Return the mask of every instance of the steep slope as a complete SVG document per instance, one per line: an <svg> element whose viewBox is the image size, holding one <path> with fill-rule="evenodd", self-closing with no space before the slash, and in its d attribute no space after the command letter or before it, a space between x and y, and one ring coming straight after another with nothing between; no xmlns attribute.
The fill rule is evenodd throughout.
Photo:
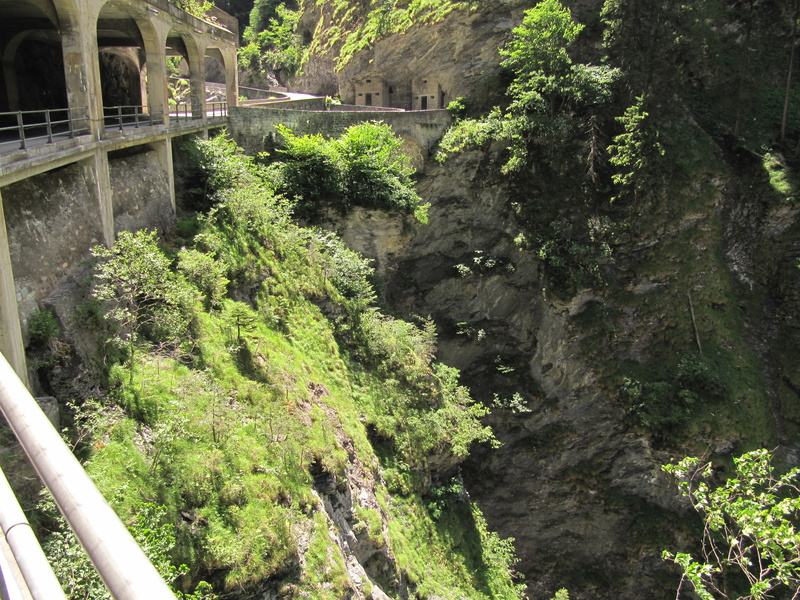
<svg viewBox="0 0 800 600"><path fill-rule="evenodd" d="M798 451L793 424L795 393L776 394L775 386L791 386L797 371L774 351L796 311L797 276L790 271L796 260L797 209L765 203L766 185L745 200L740 195L751 184L738 178L719 157L697 175L697 185L672 196L670 209L645 218L638 234L616 244L613 263L606 266L606 285L561 298L551 292L538 255L513 242L521 231L509 202L515 195L504 183L487 184L485 153L470 152L429 167L417 188L431 204L429 227L411 231L377 213L361 213L334 225L349 246L375 258L391 304L406 314L431 315L440 330L438 359L461 369L476 398L496 406L489 420L504 446L477 452L468 461L464 475L468 490L502 534L515 537L522 571L533 598L544 598L565 585L575 598L667 598L673 596L678 576L660 559L660 549L684 546L692 536L693 521L660 466L685 453L723 454L780 441L785 456ZM726 381L726 399L700 405L689 424L654 431L644 426L635 402L626 396L624 378L643 375L643 370L659 371L659 377L678 377L677 358L695 354L699 336L704 358ZM775 261L760 262L766 244ZM775 289L778 279L786 275L792 279ZM757 171L758 161L744 159Z"/></svg>
<svg viewBox="0 0 800 600"><path fill-rule="evenodd" d="M300 75L290 85L311 93L340 95L344 102L355 102L355 83L367 76L380 77L393 92L397 106L411 108L412 81L426 79L439 84L448 102L460 96L467 96L487 106L500 99L499 93L503 88L498 71L496 49L506 40L511 29L519 22L525 0L504 0L496 2L471 4L442 1L437 4L456 6L445 17L436 19L415 16L414 24L400 34L380 36L363 50L352 53L352 58L346 61L341 59L347 31L358 32L368 14L361 5L346 3L323 3L306 0L298 29L311 46L310 56Z"/></svg>

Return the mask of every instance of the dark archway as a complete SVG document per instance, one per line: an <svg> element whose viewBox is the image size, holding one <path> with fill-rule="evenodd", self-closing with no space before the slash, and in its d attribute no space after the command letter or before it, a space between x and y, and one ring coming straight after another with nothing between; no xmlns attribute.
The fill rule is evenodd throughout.
<svg viewBox="0 0 800 600"><path fill-rule="evenodd" d="M98 20L97 31L99 66L102 101L103 107L136 107L146 104L146 91L143 83L146 72L145 47L142 34L137 23L137 17L142 18L132 7L116 0L110 0L101 9ZM122 112L135 112L129 108Z"/></svg>
<svg viewBox="0 0 800 600"><path fill-rule="evenodd" d="M0 49L3 61L3 76L0 80L0 112L67 108L67 99L62 46L55 9L49 2L19 2L0 2Z"/></svg>
<svg viewBox="0 0 800 600"><path fill-rule="evenodd" d="M142 106L141 65L143 61L137 48L103 48L99 53L99 58L101 81L101 92L105 106Z"/></svg>

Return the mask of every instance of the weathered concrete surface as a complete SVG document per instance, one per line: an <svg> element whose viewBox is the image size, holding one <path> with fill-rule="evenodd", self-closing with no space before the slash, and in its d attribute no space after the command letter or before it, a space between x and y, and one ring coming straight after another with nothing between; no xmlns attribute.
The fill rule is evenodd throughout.
<svg viewBox="0 0 800 600"><path fill-rule="evenodd" d="M86 258L89 247L103 243L103 232L99 208L96 198L96 177L91 162L85 161L7 186L2 191L16 295L23 337L27 335L27 319L38 306L38 302L55 288L59 280Z"/></svg>
<svg viewBox="0 0 800 600"><path fill-rule="evenodd" d="M109 170L113 203L114 229L116 235L122 230L133 231L141 229L154 228L163 231L171 225L174 216L172 204L169 176L155 149L129 156L110 157Z"/></svg>

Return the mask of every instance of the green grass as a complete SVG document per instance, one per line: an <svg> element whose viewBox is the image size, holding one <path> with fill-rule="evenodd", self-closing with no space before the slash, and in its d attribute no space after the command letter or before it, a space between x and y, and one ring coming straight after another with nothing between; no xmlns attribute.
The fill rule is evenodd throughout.
<svg viewBox="0 0 800 600"><path fill-rule="evenodd" d="M75 430L89 434L80 441L88 472L124 519L132 519L141 500L164 506L170 522L178 523L174 562L191 567L182 584L190 587L204 578L219 592L252 588L266 581L287 597L344 598L351 585L342 551L335 542L336 528L326 513L315 482L320 473L336 482L340 493L347 489L346 473L362 470L366 492L353 488L353 529L397 559L388 567L403 573L425 593L445 598L517 598L509 577L507 553L490 563L477 563L439 533L421 498L432 475L427 462L456 465L475 440L490 440L491 432L477 421L485 412L457 383L458 371L434 364L434 331L390 318L371 305L374 294L369 288L367 269L353 269L353 259L321 234L290 223L284 205L255 171L243 170L232 187L218 191L210 214L197 220L194 249L213 258L228 282L225 297L213 304L204 296L212 291L195 288L195 303L189 307L192 333L179 344L141 343L131 378L125 363L111 367L109 403L85 405ZM478 546L494 537L474 524L467 532ZM379 447L373 446L375 432L379 432Z"/></svg>

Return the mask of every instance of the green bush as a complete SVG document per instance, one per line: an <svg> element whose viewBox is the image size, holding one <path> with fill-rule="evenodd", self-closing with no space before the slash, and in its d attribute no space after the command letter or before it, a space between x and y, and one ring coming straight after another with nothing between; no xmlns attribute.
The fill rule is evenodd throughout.
<svg viewBox="0 0 800 600"><path fill-rule="evenodd" d="M690 420L699 406L704 403L720 401L726 397L728 391L725 385L700 356L686 354L680 357L674 370L649 381L642 382L626 377L623 386L623 393L634 402L631 411L643 426L655 432L661 432L671 427L678 426Z"/></svg>
<svg viewBox="0 0 800 600"><path fill-rule="evenodd" d="M225 275L226 271L225 265L216 260L212 256L193 249L183 249L178 253L178 270L205 295L206 304L209 308L218 306L226 293L229 281Z"/></svg>
<svg viewBox="0 0 800 600"><path fill-rule="evenodd" d="M349 127L337 140L327 140L320 135L295 136L288 128L279 127L284 146L277 152L279 176L279 191L296 202L295 212L299 217L312 220L318 216L322 207L330 206L346 214L353 206L411 213L423 221L427 218L420 199L413 188L412 176L414 171L407 156L401 151L402 142L393 132L390 126L382 123L367 122Z"/></svg>
<svg viewBox="0 0 800 600"><path fill-rule="evenodd" d="M57 319L53 313L45 309L37 309L32 313L28 319L28 331L31 342L38 344L45 344L51 339L56 337L62 332Z"/></svg>

